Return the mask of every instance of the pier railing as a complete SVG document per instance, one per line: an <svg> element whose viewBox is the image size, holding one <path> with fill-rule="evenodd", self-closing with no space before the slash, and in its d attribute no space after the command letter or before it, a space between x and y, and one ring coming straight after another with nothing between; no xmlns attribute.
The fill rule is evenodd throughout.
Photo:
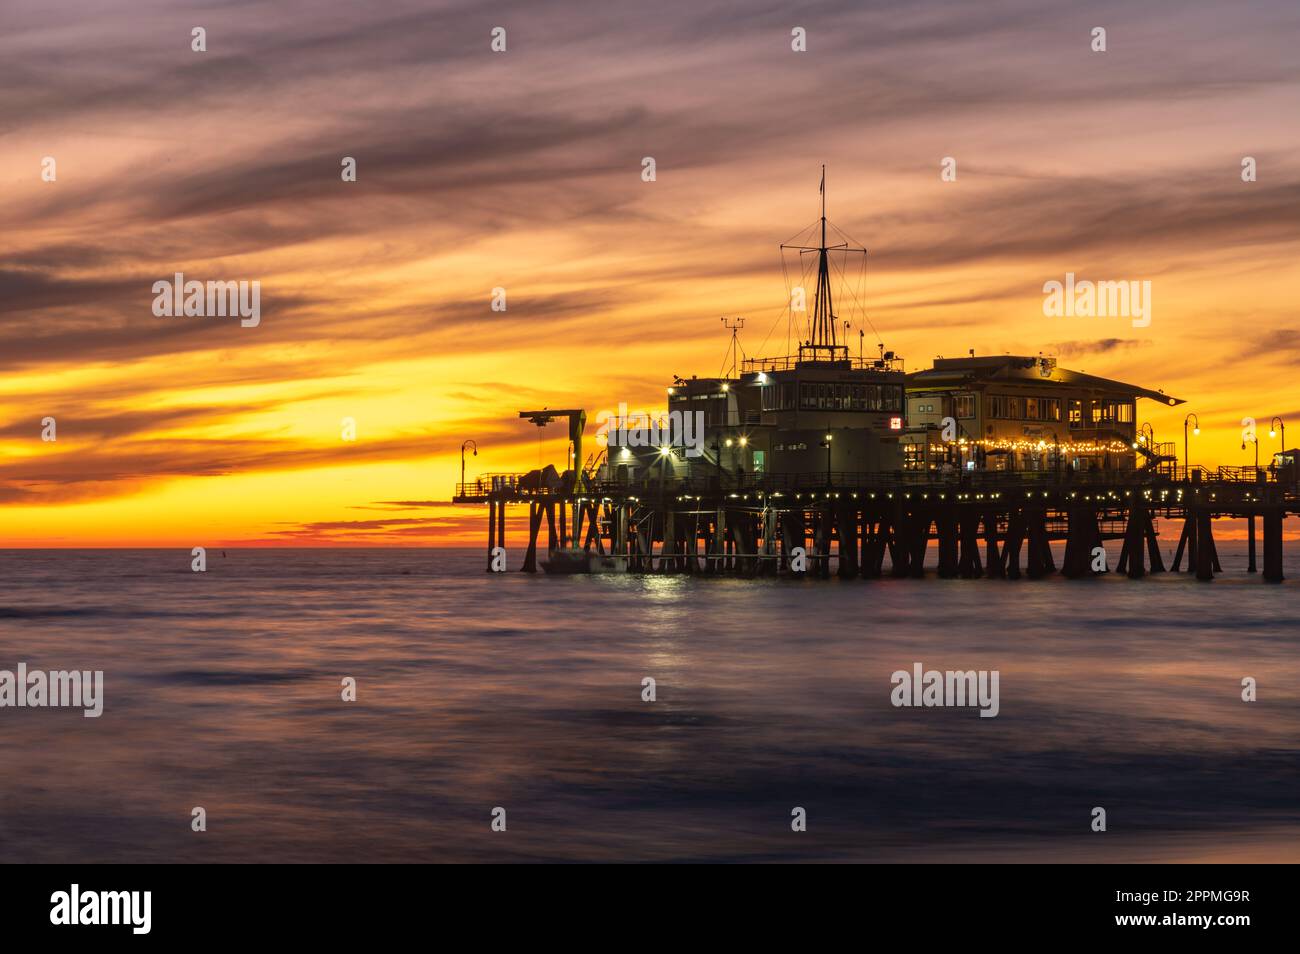
<svg viewBox="0 0 1300 954"><path fill-rule="evenodd" d="M597 481L591 487L592 494L642 492L648 495L660 493L699 495L723 493L768 493L892 491L902 489L994 492L1038 486L1059 488L1072 486L1098 488L1168 483L1168 476L1140 471L1053 472L1049 471L943 473L931 471L901 471L868 473L831 471L818 473L729 474L696 476L685 478L652 478L636 481Z"/></svg>
<svg viewBox="0 0 1300 954"><path fill-rule="evenodd" d="M1074 471L966 471L816 472L749 474L717 473L678 477L654 474L631 480L584 480L576 496L604 496L657 498L667 496L741 496L752 494L842 493L916 491L989 493L1033 491L1035 487L1058 492L1075 488L1093 490L1143 487L1192 488L1214 484L1233 486L1261 485L1296 492L1294 476L1276 469L1247 467L1191 468L1179 467L1175 470L1161 469ZM566 498L571 496L567 485L545 484L535 472L527 474L490 474L456 486L456 499L467 503L491 498L517 500ZM1283 487L1278 479L1283 474L1287 479Z"/></svg>
<svg viewBox="0 0 1300 954"><path fill-rule="evenodd" d="M479 476L474 482L456 483L455 497L479 497L486 496L492 493L513 492L519 488L523 479L528 475L517 473L492 473Z"/></svg>
<svg viewBox="0 0 1300 954"><path fill-rule="evenodd" d="M1277 472L1275 468L1271 470L1265 467L1221 467L1215 472L1214 479L1223 481L1257 483L1264 483L1277 482Z"/></svg>
<svg viewBox="0 0 1300 954"><path fill-rule="evenodd" d="M742 369L744 373L789 371L804 366L814 365L817 363L799 355L787 355L783 356L750 358L743 360ZM881 372L904 370L902 359L895 358L885 359L848 356L823 363L834 364L838 369Z"/></svg>

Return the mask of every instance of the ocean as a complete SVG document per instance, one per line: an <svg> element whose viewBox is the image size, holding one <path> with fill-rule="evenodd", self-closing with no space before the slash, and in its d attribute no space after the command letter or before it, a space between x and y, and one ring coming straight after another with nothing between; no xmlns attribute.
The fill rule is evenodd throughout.
<svg viewBox="0 0 1300 954"><path fill-rule="evenodd" d="M1300 547L1289 543L1288 582L1271 586L1246 573L1243 544L1220 544L1226 573L1208 585L1183 574L1089 580L752 580L675 576L530 576L486 573L479 550L359 549L209 549L207 572L193 573L187 550L0 550L0 670L103 670L103 715L86 719L79 708L0 708L0 858L7 862L968 861L1300 861ZM919 664L935 670L998 670L999 715L983 719L975 707L894 707L890 674ZM1258 701L1242 701L1242 679L1256 680ZM1106 832L1091 830L1096 807L1106 810ZM344 678L355 679L356 701L342 700ZM192 831L194 808L205 810L206 831ZM642 699L645 678L655 679L655 701ZM807 830L792 830L796 809L803 809ZM504 809L505 831L492 829L496 808Z"/></svg>

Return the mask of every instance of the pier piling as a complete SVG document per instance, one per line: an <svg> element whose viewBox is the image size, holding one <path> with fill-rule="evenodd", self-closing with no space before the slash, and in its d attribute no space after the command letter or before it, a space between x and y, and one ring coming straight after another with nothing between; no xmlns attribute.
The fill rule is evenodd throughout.
<svg viewBox="0 0 1300 954"><path fill-rule="evenodd" d="M1283 546L1282 542L1283 522L1283 510L1277 506L1266 510L1263 515L1264 551L1264 568L1263 579L1268 582L1281 582L1283 578Z"/></svg>
<svg viewBox="0 0 1300 954"><path fill-rule="evenodd" d="M1247 572L1252 573L1257 572L1256 557L1256 515L1252 512L1246 515L1248 534L1248 563Z"/></svg>
<svg viewBox="0 0 1300 954"><path fill-rule="evenodd" d="M887 556L892 578L923 578L930 539L935 540L937 578L1039 579L1057 571L1051 543L1064 541L1063 576L1083 580L1110 569L1097 561L1097 548L1107 539L1123 540L1116 571L1132 580L1166 570L1155 519L1161 515L1181 530L1169 569L1179 573L1185 555L1188 571L1204 582L1223 572L1212 530L1216 517L1246 517L1250 573L1258 570L1259 538L1249 530L1257 517L1263 524L1263 580L1282 581L1283 524L1287 515L1300 509L1300 492L1275 483L1192 480L1093 490L1066 478L1054 486L1039 479L1017 492L974 493L965 481L923 493L900 486L889 492L759 492L751 485L688 487L697 493L672 497L662 487L598 486L599 496L586 496L592 489L521 488L517 478L467 501L488 504L486 563L491 570L493 549L505 546L506 505L528 504L527 541L520 571L537 573L542 522L546 523L546 557L579 549L593 556L612 556L601 567L633 572L733 574L747 576L792 573L794 549L804 550L803 571L816 578L837 578L881 578ZM635 496L632 491L658 491L654 496Z"/></svg>
<svg viewBox="0 0 1300 954"><path fill-rule="evenodd" d="M1212 538L1212 520L1210 511L1206 508L1199 508L1196 512L1196 550L1195 554L1196 566L1196 576L1198 580L1209 581L1213 579L1215 567Z"/></svg>

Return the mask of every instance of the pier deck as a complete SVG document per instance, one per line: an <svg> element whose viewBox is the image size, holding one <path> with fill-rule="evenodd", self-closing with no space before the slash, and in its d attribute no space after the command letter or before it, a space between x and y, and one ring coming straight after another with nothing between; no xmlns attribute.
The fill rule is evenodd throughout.
<svg viewBox="0 0 1300 954"><path fill-rule="evenodd" d="M1186 556L1187 571L1206 581L1222 570L1212 534L1215 517L1248 519L1248 571L1256 572L1256 520L1263 525L1262 580L1282 581L1282 527L1285 516L1300 513L1300 487L1263 468L1175 469L1159 473L1141 470L1088 473L977 473L958 476L910 472L732 475L617 483L591 479L530 486L525 475L494 475L457 485L453 503L489 505L488 562L495 548L505 548L505 511L508 506L529 507L528 537L522 571L537 572L538 549L551 556L560 550L606 558L603 565L630 572L697 572L758 575L807 572L811 576L922 577L929 542L938 544L938 577L1036 578L1056 572L1079 579L1110 571L1097 549L1106 538L1124 540L1116 570L1131 578L1166 570L1158 539L1159 519L1174 520L1180 535L1171 569L1177 572ZM1057 568L1050 541L1066 541L1063 563ZM548 530L539 548L542 523Z"/></svg>

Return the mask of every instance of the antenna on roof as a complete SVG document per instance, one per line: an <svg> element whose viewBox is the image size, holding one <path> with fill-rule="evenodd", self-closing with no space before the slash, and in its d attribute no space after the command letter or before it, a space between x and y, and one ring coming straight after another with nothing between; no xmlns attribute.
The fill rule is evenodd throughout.
<svg viewBox="0 0 1300 954"><path fill-rule="evenodd" d="M731 340L729 350L731 366L724 373L724 377L735 377L738 364L737 357L739 348L737 334L739 329L744 327L745 320L742 316L729 319L725 316L720 319L726 328L731 329Z"/></svg>

